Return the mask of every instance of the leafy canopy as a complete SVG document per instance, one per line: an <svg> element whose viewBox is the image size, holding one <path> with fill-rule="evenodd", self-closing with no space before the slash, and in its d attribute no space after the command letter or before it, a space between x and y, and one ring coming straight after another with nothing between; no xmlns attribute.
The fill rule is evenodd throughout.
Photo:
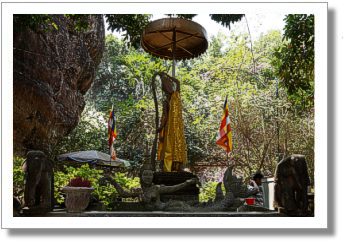
<svg viewBox="0 0 347 247"><path fill-rule="evenodd" d="M314 15L296 14L292 14L285 17L285 23L283 39L284 41L283 45L279 47L275 55L277 59L274 62L278 69L278 74L282 84L283 84L292 100L302 107L311 107L314 103L314 59L315 55L314 50Z"/></svg>

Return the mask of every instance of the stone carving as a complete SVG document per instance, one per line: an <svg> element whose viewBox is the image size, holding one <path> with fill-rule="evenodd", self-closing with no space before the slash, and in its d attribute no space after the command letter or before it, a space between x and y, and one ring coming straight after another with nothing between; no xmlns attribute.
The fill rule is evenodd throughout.
<svg viewBox="0 0 347 247"><path fill-rule="evenodd" d="M101 181L111 183L116 189L119 195L123 198L138 198L143 202L146 209L151 210L180 211L208 212L215 211L236 211L238 207L242 206L245 203L243 199L259 192L255 189L249 188L243 182L243 178L233 175L231 166L225 172L223 180L226 192L224 196L221 187L222 183L219 183L216 188L217 192L214 202L196 204L191 205L184 201L176 200L170 200L167 202L163 202L159 199L161 194L171 193L182 189L193 184L198 184L198 180L194 178L188 180L183 183L171 186L161 185L157 185L153 183L153 171L149 169L144 169L141 175L141 191L131 192L125 190L111 177L106 175ZM257 210L260 211L265 211L265 207L264 210ZM261 206L256 208L262 208Z"/></svg>
<svg viewBox="0 0 347 247"><path fill-rule="evenodd" d="M25 188L24 195L25 206L32 210L37 209L41 210L41 212L51 210L53 207L53 193L54 189L53 172L53 162L47 158L47 156L41 151L29 151L25 162L23 168L26 174Z"/></svg>
<svg viewBox="0 0 347 247"><path fill-rule="evenodd" d="M279 162L276 168L275 175L275 200L274 207L279 209L288 215L297 216L303 216L307 215L308 205L307 188L310 183L306 161L305 156L301 155L295 155L295 154L286 158Z"/></svg>
<svg viewBox="0 0 347 247"><path fill-rule="evenodd" d="M219 202L223 200L224 199L224 195L222 189L222 182L219 182L216 187L216 194L214 202Z"/></svg>
<svg viewBox="0 0 347 247"><path fill-rule="evenodd" d="M182 202L176 201L177 202L171 201L165 203L160 200L160 194L171 193L179 190L183 188L192 184L196 184L197 180L193 178L188 180L183 183L171 186L161 185L157 185L153 184L153 171L148 169L143 170L141 175L140 180L142 191L130 192L125 190L116 182L109 176L105 175L102 182L106 181L111 183L116 189L120 196L124 198L134 197L138 197L143 202L146 209L149 210L173 210L177 208L181 209L182 207L190 208Z"/></svg>
<svg viewBox="0 0 347 247"><path fill-rule="evenodd" d="M40 28L34 31L28 28L18 30L14 29L13 40L13 113L14 111L13 122L14 129L13 136L15 152L22 155L29 149L35 149L47 152L59 141L61 137L65 136L77 125L85 104L83 96L90 87L94 79L97 67L101 60L104 48L104 23L102 15L88 15L89 28L84 31L74 31L74 23L63 15L53 15L52 19L59 26L58 30L45 31Z"/></svg>
<svg viewBox="0 0 347 247"><path fill-rule="evenodd" d="M167 204L160 201L160 194L171 193L179 190L191 184L196 184L197 180L193 178L188 180L183 183L175 185L170 186L160 185L154 185L153 182L153 171L151 170L145 170L142 172L141 179L141 185L143 192L143 196L144 196L143 200L147 208L150 209L162 210L166 208Z"/></svg>
<svg viewBox="0 0 347 247"><path fill-rule="evenodd" d="M117 192L121 198L138 198L141 200L143 197L143 191L133 191L131 192L123 189L122 186L117 183L114 179L114 178L109 175L104 175L104 177L103 177L99 180L100 184L105 185L106 185L107 182L114 186Z"/></svg>
<svg viewBox="0 0 347 247"><path fill-rule="evenodd" d="M163 193L159 196L162 202L167 202L171 200L179 201L183 201L190 205L194 205L199 203L199 195L200 191L198 186L200 185L199 182L196 184L192 184L185 187L177 191L170 193ZM194 178L198 181L198 177L190 172L153 172L153 183L157 185L163 185L170 186L179 184Z"/></svg>
<svg viewBox="0 0 347 247"><path fill-rule="evenodd" d="M214 203L211 207L214 211L220 211L227 210L232 208L236 208L244 204L243 198L246 198L257 193L257 190L248 188L243 182L243 178L237 176L232 173L232 167L229 167L225 172L223 178L223 182L226 192L224 196L221 190L221 184L220 182L216 188L216 197Z"/></svg>

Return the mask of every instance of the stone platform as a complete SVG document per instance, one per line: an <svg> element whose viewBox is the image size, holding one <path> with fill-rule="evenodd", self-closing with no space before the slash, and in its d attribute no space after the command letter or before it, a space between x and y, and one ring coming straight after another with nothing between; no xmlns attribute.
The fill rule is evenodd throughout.
<svg viewBox="0 0 347 247"><path fill-rule="evenodd" d="M145 212L141 211L135 211L131 212L127 211L86 211L82 213L67 213L64 209L59 209L49 213L44 216L49 217L282 217L286 215L281 214L276 211L258 212L176 212L154 211Z"/></svg>

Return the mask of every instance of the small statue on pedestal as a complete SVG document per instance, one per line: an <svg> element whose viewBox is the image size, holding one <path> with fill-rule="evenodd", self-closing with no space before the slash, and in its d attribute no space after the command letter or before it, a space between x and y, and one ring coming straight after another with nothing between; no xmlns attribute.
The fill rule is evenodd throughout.
<svg viewBox="0 0 347 247"><path fill-rule="evenodd" d="M35 214L39 214L50 211L53 207L54 192L53 169L53 162L41 151L28 151L26 160L23 165L23 169L26 175L25 183L24 200L26 209L22 209L26 213Z"/></svg>
<svg viewBox="0 0 347 247"><path fill-rule="evenodd" d="M299 155L295 154L286 158L279 162L276 168L275 175L275 198L274 207L278 209L279 211L291 216L307 216L308 212L308 201L307 188L310 184L310 182L306 160L304 155Z"/></svg>

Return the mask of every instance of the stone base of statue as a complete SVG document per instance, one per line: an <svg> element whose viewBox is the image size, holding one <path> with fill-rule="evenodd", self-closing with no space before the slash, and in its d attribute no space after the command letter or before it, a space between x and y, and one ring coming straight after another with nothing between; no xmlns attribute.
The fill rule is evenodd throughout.
<svg viewBox="0 0 347 247"><path fill-rule="evenodd" d="M198 204L199 200L199 188L194 184L187 186L180 190L172 193L166 194L161 194L160 198L162 202L167 202L171 200L182 201L190 205ZM197 176L191 173L187 172L154 172L153 183L159 185L163 185L170 186L179 184L184 182L190 179L195 178L198 180Z"/></svg>

